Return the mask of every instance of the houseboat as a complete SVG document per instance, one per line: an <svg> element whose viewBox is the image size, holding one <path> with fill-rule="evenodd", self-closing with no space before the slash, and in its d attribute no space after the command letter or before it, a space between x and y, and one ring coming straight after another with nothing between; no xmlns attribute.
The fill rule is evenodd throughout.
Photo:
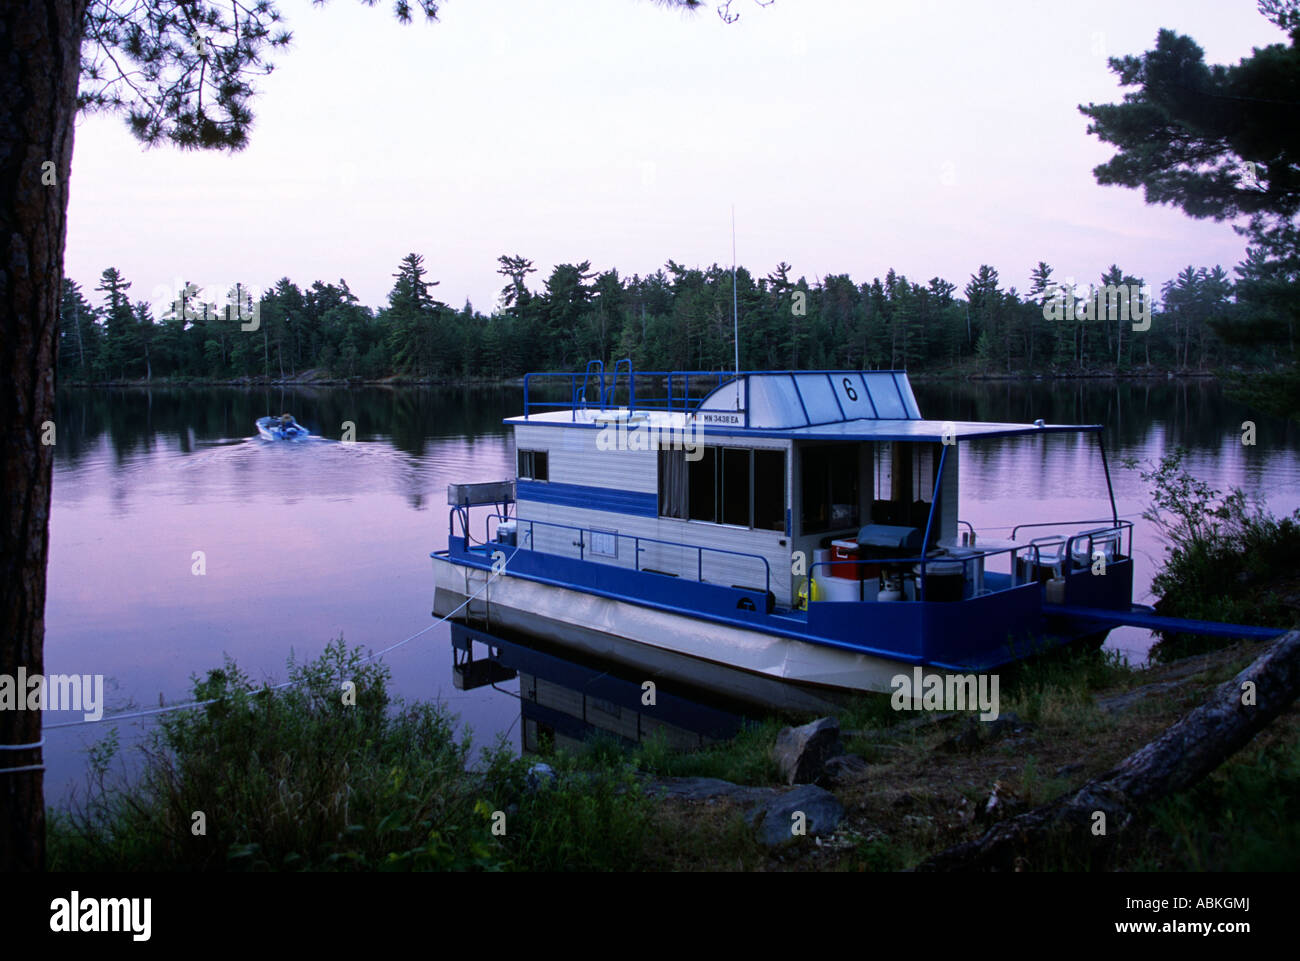
<svg viewBox="0 0 1300 961"><path fill-rule="evenodd" d="M584 373L527 375L522 413L505 421L514 434L516 477L450 485L448 547L433 553L436 616L519 631L635 668L657 683L670 680L768 706L818 710L845 692L890 692L898 675L986 673L1047 648L1073 642L1099 643L1132 609L1132 524L1117 515L1099 426L934 421L923 418L904 371L636 372L623 360L610 372L595 361ZM957 463L964 448L996 439L1061 433L1094 435L1111 507L1109 518L1083 521L1051 518L1011 529L1010 539L989 538L962 519Z"/></svg>

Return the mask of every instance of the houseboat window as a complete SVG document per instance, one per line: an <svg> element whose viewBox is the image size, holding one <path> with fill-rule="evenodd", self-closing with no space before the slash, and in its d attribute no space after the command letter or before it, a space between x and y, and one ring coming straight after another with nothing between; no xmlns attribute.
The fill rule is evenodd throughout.
<svg viewBox="0 0 1300 961"><path fill-rule="evenodd" d="M699 449L703 456L697 461L687 462L689 478L688 491L688 507L690 519L711 522L718 522L718 506L717 499L719 448L707 446Z"/></svg>
<svg viewBox="0 0 1300 961"><path fill-rule="evenodd" d="M874 478L873 495L876 502L887 502L893 500L892 465L893 461L891 451L892 443L887 441L873 444L873 458ZM873 521L877 519L873 513Z"/></svg>
<svg viewBox="0 0 1300 961"><path fill-rule="evenodd" d="M911 495L914 502L930 503L933 499L938 459L936 445L931 444L919 445L914 445L912 464L912 472Z"/></svg>
<svg viewBox="0 0 1300 961"><path fill-rule="evenodd" d="M859 467L857 446L847 445L808 447L801 450L802 514L802 530L806 534L859 526Z"/></svg>
<svg viewBox="0 0 1300 961"><path fill-rule="evenodd" d="M752 451L747 449L723 448L722 452L721 473L719 479L719 502L722 524L749 527L751 522L750 511L751 503L751 471Z"/></svg>
<svg viewBox="0 0 1300 961"><path fill-rule="evenodd" d="M659 507L658 512L660 516L682 519L687 519L688 465L683 450L668 449L659 451L658 464Z"/></svg>
<svg viewBox="0 0 1300 961"><path fill-rule="evenodd" d="M783 531L785 526L785 452L781 451L710 447L699 447L700 459L688 462L682 450L659 451L659 515L759 529Z"/></svg>
<svg viewBox="0 0 1300 961"><path fill-rule="evenodd" d="M784 531L786 502L785 489L786 471L784 450L754 450L754 512L753 527L757 529Z"/></svg>
<svg viewBox="0 0 1300 961"><path fill-rule="evenodd" d="M544 451L518 450L517 455L517 464L518 478L539 481L545 481L549 480L548 459L548 452Z"/></svg>
<svg viewBox="0 0 1300 961"><path fill-rule="evenodd" d="M875 483L873 497L872 522L914 527L923 526L929 515L938 463L938 444L900 443L874 444L874 463Z"/></svg>

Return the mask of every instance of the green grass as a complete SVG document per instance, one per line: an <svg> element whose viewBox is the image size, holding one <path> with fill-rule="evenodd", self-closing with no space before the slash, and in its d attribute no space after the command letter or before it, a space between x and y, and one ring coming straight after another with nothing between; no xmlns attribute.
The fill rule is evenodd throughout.
<svg viewBox="0 0 1300 961"><path fill-rule="evenodd" d="M143 748L143 770L131 783L112 783L107 772L118 749L115 733L91 751L88 795L68 812L50 811L48 840L51 870L399 870L606 869L632 866L643 853L650 803L629 779L626 765L608 765L580 773L562 765L559 778L546 790L527 790L528 759L513 758L504 746L487 754L479 770L471 770L470 733L456 734L456 718L439 705L394 703L386 693L388 671L338 640L310 665L288 665L292 687L278 691L254 684L232 661L192 685L195 699L217 701L206 708L164 715ZM344 703L343 682L355 684L355 704Z"/></svg>
<svg viewBox="0 0 1300 961"><path fill-rule="evenodd" d="M1086 726L1098 720L1094 704L1096 692L1132 685L1138 682L1140 674L1129 665L1121 652L1109 650L1062 649L1009 668L1003 680L1000 695L1003 713L1014 712L1023 720L1036 724L1052 724L1068 726Z"/></svg>
<svg viewBox="0 0 1300 961"><path fill-rule="evenodd" d="M660 735L649 738L632 752L632 760L642 772L661 777L711 777L747 785L763 785L778 782L778 771L771 752L777 733L786 724L774 718L762 722L745 726L733 740L686 753L674 751Z"/></svg>
<svg viewBox="0 0 1300 961"><path fill-rule="evenodd" d="M578 751L549 754L554 779L529 777L536 758L517 758L504 742L474 759L469 734L441 704L403 704L387 696L388 669L369 663L339 639L312 663L289 666L290 689L256 685L231 661L194 683L194 698L216 701L206 708L163 716L143 748L140 773L130 782L111 783L108 773L120 751L115 731L89 752L90 792L72 810L49 812L48 863L52 870L117 871L742 870L827 865L819 861L773 861L732 804L661 803L643 789L649 777L706 776L754 786L778 783L770 750L784 721L773 719L745 728L734 741L682 755L657 738L630 749L611 738L597 738ZM1042 804L1069 790L1071 781L1051 775L1063 759L1090 758L1104 745L1151 735L1135 712L1103 720L1091 702L1097 690L1115 692L1142 680L1114 655L1080 652L1036 659L1003 678L1002 707L1035 724L1032 748L987 746L968 756L935 754L935 743L950 732L889 729L900 717L884 696L853 701L840 715L843 728L861 730L849 743L873 759L873 774L841 798L858 818L845 826L845 846L832 865L845 870L889 871L907 868L954 841L937 824L951 818L953 798L981 807L994 776L1024 805ZM1290 714L1196 788L1158 805L1123 841L1114 861L1092 863L1078 848L1043 853L1028 869L1251 870L1296 867L1300 859L1300 732ZM1167 712L1187 690L1152 694L1149 707ZM355 703L344 703L344 681L355 686ZM912 804L895 803L901 792L917 795Z"/></svg>
<svg viewBox="0 0 1300 961"><path fill-rule="evenodd" d="M1135 857L1136 869L1198 871L1293 871L1300 867L1300 738L1293 729L1267 746L1249 746L1195 788L1158 804L1151 815L1155 833L1149 841L1150 849Z"/></svg>

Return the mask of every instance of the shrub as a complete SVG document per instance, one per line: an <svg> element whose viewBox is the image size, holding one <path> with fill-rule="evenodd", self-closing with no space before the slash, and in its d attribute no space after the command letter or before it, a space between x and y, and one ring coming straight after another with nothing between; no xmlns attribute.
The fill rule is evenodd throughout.
<svg viewBox="0 0 1300 961"><path fill-rule="evenodd" d="M1236 487L1225 494L1189 474L1183 464L1187 451L1179 447L1139 475L1152 486L1152 504L1142 513L1168 543L1167 558L1152 580L1152 591L1161 597L1155 606L1161 615L1263 626L1286 626L1294 617L1283 600L1267 588L1269 581L1281 572L1300 570L1300 510L1285 518L1274 518ZM1226 646L1228 639L1165 632L1151 655L1157 660L1168 660ZM1125 466L1138 467L1131 459Z"/></svg>

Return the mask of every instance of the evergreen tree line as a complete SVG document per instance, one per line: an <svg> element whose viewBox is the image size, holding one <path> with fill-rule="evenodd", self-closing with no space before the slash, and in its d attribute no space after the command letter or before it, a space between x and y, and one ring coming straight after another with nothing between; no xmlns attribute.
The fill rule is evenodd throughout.
<svg viewBox="0 0 1300 961"><path fill-rule="evenodd" d="M436 299L422 256L412 253L401 260L386 307L375 311L361 304L343 280L301 288L286 277L256 299L243 284L229 290L226 304L203 302L192 284L157 318L149 302L130 300L130 282L115 268L106 268L95 288L95 304L72 279L64 279L60 316L59 371L65 381L291 379L310 371L336 378L378 380L393 376L449 381L510 378L531 370L581 370L589 360L631 357L637 370L729 369L733 363L732 275L725 267L687 268L671 260L651 275L622 278L616 270L594 271L589 261L556 265L538 291L530 287L533 262L517 255L498 258L504 284L496 310L485 316L467 302L459 311ZM1049 319L1045 309L1065 284L1084 298L1090 281L1059 276L1046 262L1035 266L1027 293L1002 286L997 269L982 264L958 295L957 285L938 277L919 284L894 271L861 285L845 274L793 279L784 261L763 278L742 267L735 272L743 369L882 369L1071 373L1105 370L1201 370L1232 365L1267 366L1295 361L1296 294L1291 286L1280 289L1264 256L1252 250L1231 278L1223 268L1188 267L1156 290L1147 330L1132 316ZM1091 284L1141 288L1145 283L1114 266Z"/></svg>

